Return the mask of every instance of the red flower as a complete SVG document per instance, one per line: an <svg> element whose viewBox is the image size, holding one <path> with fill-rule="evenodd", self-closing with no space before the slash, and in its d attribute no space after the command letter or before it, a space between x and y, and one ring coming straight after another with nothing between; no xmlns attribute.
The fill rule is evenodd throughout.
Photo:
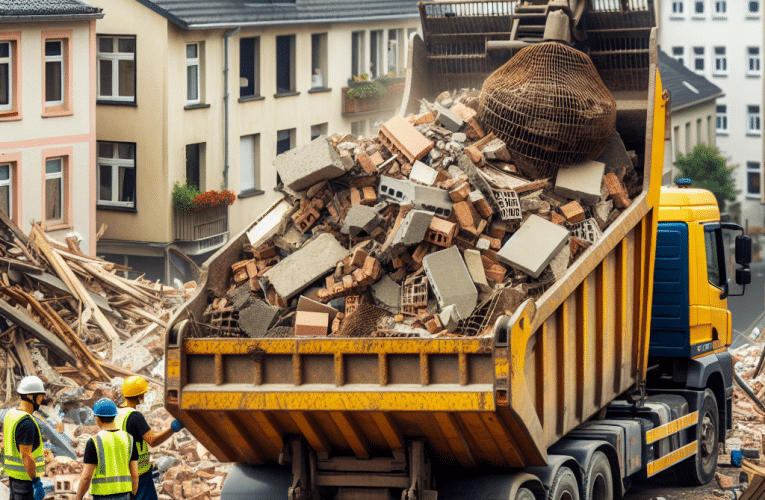
<svg viewBox="0 0 765 500"><path fill-rule="evenodd" d="M230 205L234 203L236 197L233 191L229 190L218 191L210 190L197 195L192 201L196 206L194 210L196 211L221 205Z"/></svg>

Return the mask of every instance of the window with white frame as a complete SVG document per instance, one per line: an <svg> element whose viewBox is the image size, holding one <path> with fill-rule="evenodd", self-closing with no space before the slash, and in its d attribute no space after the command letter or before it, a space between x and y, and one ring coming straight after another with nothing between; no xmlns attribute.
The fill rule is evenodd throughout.
<svg viewBox="0 0 765 500"><path fill-rule="evenodd" d="M684 8L683 1L681 0L673 0L672 3L672 7L671 16L674 17L682 17L684 13Z"/></svg>
<svg viewBox="0 0 765 500"><path fill-rule="evenodd" d="M311 68L311 88L315 89L320 88L328 88L328 83L326 80L328 73L327 52L328 48L327 40L328 36L327 33L311 34L312 63Z"/></svg>
<svg viewBox="0 0 765 500"><path fill-rule="evenodd" d="M760 51L759 47L747 47L747 65L746 76L760 76L761 72L760 55Z"/></svg>
<svg viewBox="0 0 765 500"><path fill-rule="evenodd" d="M695 72L699 73L703 73L705 68L704 61L705 50L704 47L693 47L693 68Z"/></svg>
<svg viewBox="0 0 765 500"><path fill-rule="evenodd" d="M359 77L365 73L364 57L365 55L365 31L354 31L352 34L352 39L351 48L352 52L351 56L352 70L352 76Z"/></svg>
<svg viewBox="0 0 765 500"><path fill-rule="evenodd" d="M747 12L746 17L748 18L755 19L759 17L759 7L760 3L759 0L749 0L747 3Z"/></svg>
<svg viewBox="0 0 765 500"><path fill-rule="evenodd" d="M727 75L727 66L726 47L722 46L717 46L719 47L714 47L714 61L713 74L716 76L722 76Z"/></svg>
<svg viewBox="0 0 765 500"><path fill-rule="evenodd" d="M240 39L240 98L255 97L260 95L260 37L244 37Z"/></svg>
<svg viewBox="0 0 765 500"><path fill-rule="evenodd" d="M7 217L12 219L14 214L12 213L13 207L12 199L13 201L13 166L10 162L4 164L0 164L0 209Z"/></svg>
<svg viewBox="0 0 765 500"><path fill-rule="evenodd" d="M64 159L61 157L46 159L45 168L45 222L63 221L64 217L64 199L65 195L64 174Z"/></svg>
<svg viewBox="0 0 765 500"><path fill-rule="evenodd" d="M63 105L64 101L64 40L46 40L44 49L45 51L45 102L46 106L54 106Z"/></svg>
<svg viewBox="0 0 765 500"><path fill-rule="evenodd" d="M260 133L251 135L241 136L240 141L240 196L245 195L249 195L262 194L261 187L260 162Z"/></svg>
<svg viewBox="0 0 765 500"><path fill-rule="evenodd" d="M201 78L201 43L191 43L186 45L186 62L187 84L187 105L201 104L201 86L200 82Z"/></svg>
<svg viewBox="0 0 765 500"><path fill-rule="evenodd" d="M98 99L103 100L125 102L135 102L136 69L135 63L136 49L136 38L132 36L127 37L107 36L98 36L97 52L98 90Z"/></svg>
<svg viewBox="0 0 765 500"><path fill-rule="evenodd" d="M404 59L403 55L404 49L406 46L406 41L404 38L404 29L390 29L388 32L388 74L394 76L402 75L404 70L403 63Z"/></svg>
<svg viewBox="0 0 765 500"><path fill-rule="evenodd" d="M715 18L722 19L726 17L727 11L727 0L715 0Z"/></svg>
<svg viewBox="0 0 765 500"><path fill-rule="evenodd" d="M761 179L760 162L747 162L747 193L746 191L747 198L760 198L761 190Z"/></svg>
<svg viewBox="0 0 765 500"><path fill-rule="evenodd" d="M11 41L0 41L0 113L13 110L14 96L14 73L13 69L14 65L14 56L13 52L14 46Z"/></svg>
<svg viewBox="0 0 765 500"><path fill-rule="evenodd" d="M672 47L672 54L675 59L682 64L685 65L684 60L684 47L678 46L674 46L676 47Z"/></svg>
<svg viewBox="0 0 765 500"><path fill-rule="evenodd" d="M716 133L722 135L726 135L728 132L728 128L727 105L716 105Z"/></svg>
<svg viewBox="0 0 765 500"><path fill-rule="evenodd" d="M370 78L376 78L382 76L384 73L383 60L383 44L384 30L374 30L370 32L370 57L369 62Z"/></svg>
<svg viewBox="0 0 765 500"><path fill-rule="evenodd" d="M282 94L289 94L296 92L295 81L295 35L284 35L276 37L276 85L277 95Z"/></svg>
<svg viewBox="0 0 765 500"><path fill-rule="evenodd" d="M760 109L759 105L747 105L747 135L760 135L761 130Z"/></svg>
<svg viewBox="0 0 765 500"><path fill-rule="evenodd" d="M694 0L694 16L703 16L704 14L704 1L702 0Z"/></svg>
<svg viewBox="0 0 765 500"><path fill-rule="evenodd" d="M136 147L134 143L98 141L97 175L98 179L98 205L102 207L115 207L136 208L136 191Z"/></svg>

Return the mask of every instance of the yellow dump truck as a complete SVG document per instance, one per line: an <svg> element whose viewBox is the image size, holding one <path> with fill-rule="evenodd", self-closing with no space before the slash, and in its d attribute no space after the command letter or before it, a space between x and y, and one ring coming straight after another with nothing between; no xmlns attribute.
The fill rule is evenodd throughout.
<svg viewBox="0 0 765 500"><path fill-rule="evenodd" d="M223 296L229 284L232 264L243 259L243 244L265 241L274 234L290 204L279 201L204 264L205 275L195 296L172 318L166 344L165 406L221 461L236 462L224 485L223 499L439 499L556 500L621 498L633 479L649 477L674 465L683 480L701 485L714 477L718 446L730 426L733 371L730 354L731 320L727 308L729 261L726 233L742 231L737 225L723 223L713 194L689 187L661 188L667 102L658 72L654 14L651 1L591 1L583 8L566 7L573 36L588 52L617 103L617 128L628 149L636 151L643 169L643 190L626 210L547 292L495 322L492 336L457 338L211 338L200 320L211 296ZM476 86L515 50L540 36L539 22L555 4L517 6L512 2L443 2L421 4L423 33L410 40L410 64L403 112L412 112L421 97L433 98L448 87ZM746 284L752 243L744 235L735 238L736 282Z"/></svg>

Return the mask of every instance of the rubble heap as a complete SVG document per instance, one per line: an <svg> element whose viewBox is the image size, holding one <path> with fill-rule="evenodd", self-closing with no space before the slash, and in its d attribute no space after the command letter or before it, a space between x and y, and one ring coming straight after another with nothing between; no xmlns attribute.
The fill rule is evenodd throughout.
<svg viewBox="0 0 765 500"><path fill-rule="evenodd" d="M232 266L229 291L224 296L212 297L201 321L207 326L196 334L207 336L284 337L297 335L357 337L486 335L500 314L510 314L526 297L539 298L592 243L596 242L642 188L636 172L637 156L626 150L617 132L613 133L601 157L574 165L561 165L555 177L533 178L521 176L505 143L486 131L477 117L478 92L464 90L455 94L444 93L433 103L423 101L420 113L406 118L397 115L380 126L377 137L366 138L347 135L322 136L303 147L278 156L273 162L284 183L284 196L292 206L271 238L263 241L254 238L242 250L243 259Z"/></svg>
<svg viewBox="0 0 765 500"><path fill-rule="evenodd" d="M765 452L763 448L763 430L765 423L765 413L762 409L762 403L758 404L750 399L738 385L734 385L733 402L733 429L728 433L727 443L728 447L749 449L753 449L759 452ZM753 377L763 346L759 345L746 345L732 351L734 367L739 376L747 383L760 402L765 402L765 371L760 371L756 377Z"/></svg>

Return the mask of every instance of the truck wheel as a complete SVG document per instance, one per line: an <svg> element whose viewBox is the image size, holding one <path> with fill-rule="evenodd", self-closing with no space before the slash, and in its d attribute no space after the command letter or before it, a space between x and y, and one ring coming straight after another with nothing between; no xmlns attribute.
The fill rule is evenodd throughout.
<svg viewBox="0 0 765 500"><path fill-rule="evenodd" d="M584 500L613 500L614 496L613 491L613 482L609 460L603 452L597 451L593 455L584 478Z"/></svg>
<svg viewBox="0 0 765 500"><path fill-rule="evenodd" d="M710 389L706 389L701 407L699 411L699 418L696 428L696 432L698 447L693 459L688 459L678 464L677 472L680 478L689 485L705 485L713 479L716 470L718 455L719 418L717 402L714 394Z"/></svg>
<svg viewBox="0 0 765 500"><path fill-rule="evenodd" d="M513 500L535 500L535 497L533 493L529 490L525 488L520 488L516 493Z"/></svg>
<svg viewBox="0 0 765 500"><path fill-rule="evenodd" d="M575 474L567 467L560 467L556 475L548 496L548 500L580 500L579 487Z"/></svg>

